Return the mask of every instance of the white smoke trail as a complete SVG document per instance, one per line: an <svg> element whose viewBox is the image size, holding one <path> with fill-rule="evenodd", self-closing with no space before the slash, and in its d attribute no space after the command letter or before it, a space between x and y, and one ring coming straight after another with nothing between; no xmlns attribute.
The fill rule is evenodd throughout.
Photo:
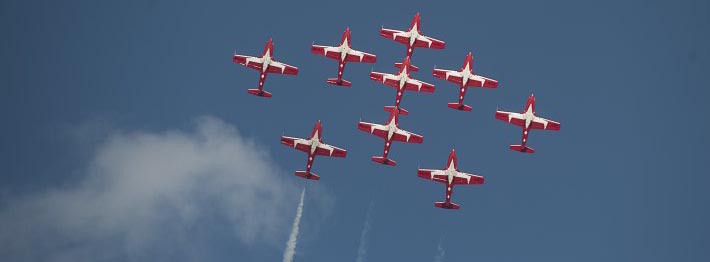
<svg viewBox="0 0 710 262"><path fill-rule="evenodd" d="M434 262L443 262L444 260L445 255L445 251L442 245L443 239L443 237L441 237L437 247L437 254L435 255Z"/></svg>
<svg viewBox="0 0 710 262"><path fill-rule="evenodd" d="M368 247L369 232L371 227L372 219L372 214L374 207L374 202L371 202L368 208L366 215L365 222L361 235L359 246L358 248L356 262L364 262L366 258Z"/></svg>
<svg viewBox="0 0 710 262"><path fill-rule="evenodd" d="M299 204L297 208L297 212L292 226L292 230L288 240L286 248L284 252L283 261L286 262L292 262L294 258L297 241L297 237L299 232L299 227L303 209L304 202L305 188L304 188L301 195Z"/></svg>

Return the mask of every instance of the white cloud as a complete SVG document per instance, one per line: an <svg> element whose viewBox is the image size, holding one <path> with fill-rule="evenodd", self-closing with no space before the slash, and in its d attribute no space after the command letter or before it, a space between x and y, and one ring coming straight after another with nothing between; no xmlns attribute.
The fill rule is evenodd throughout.
<svg viewBox="0 0 710 262"><path fill-rule="evenodd" d="M135 261L178 260L182 261L205 260L211 243L207 240L230 239L247 247L259 243L280 246L288 230L288 223L293 211L293 201L298 195L297 181L290 172L281 172L270 157L253 142L242 137L234 127L214 118L205 117L197 120L193 130L186 132L173 130L160 133L138 132L116 132L98 147L82 179L74 184L24 196L5 199L0 204L0 256L9 261Z"/></svg>

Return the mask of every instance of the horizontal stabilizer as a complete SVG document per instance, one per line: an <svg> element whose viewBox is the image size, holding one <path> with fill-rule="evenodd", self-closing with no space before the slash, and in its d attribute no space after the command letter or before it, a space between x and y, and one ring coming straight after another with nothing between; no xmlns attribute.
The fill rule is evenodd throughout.
<svg viewBox="0 0 710 262"><path fill-rule="evenodd" d="M270 98L272 97L272 94L268 92L262 90L256 89L247 89L247 92L250 94L261 97Z"/></svg>
<svg viewBox="0 0 710 262"><path fill-rule="evenodd" d="M408 111L400 107L399 108L399 115L407 115L409 114ZM395 106L386 106L385 105L384 110L388 112L392 112L392 110L395 110Z"/></svg>
<svg viewBox="0 0 710 262"><path fill-rule="evenodd" d="M453 102L455 103L448 103L448 107L451 108L464 111L471 111L472 109L473 108L469 106L461 103L457 103Z"/></svg>
<svg viewBox="0 0 710 262"><path fill-rule="evenodd" d="M334 85L342 86L346 87L350 87L351 86L351 82L347 81L343 79L340 79L340 80L336 78L330 78L325 81L328 83Z"/></svg>
<svg viewBox="0 0 710 262"><path fill-rule="evenodd" d="M533 153L536 151L532 148L520 145L510 145L510 149L516 151L517 151L525 153Z"/></svg>
<svg viewBox="0 0 710 262"><path fill-rule="evenodd" d="M320 179L321 178L317 175L313 173L304 171L297 171L296 170L295 175L306 179L316 180L316 181Z"/></svg>
<svg viewBox="0 0 710 262"><path fill-rule="evenodd" d="M409 71L414 72L418 72L419 70L420 69L416 66L410 64L409 67ZM397 68L402 69L403 65L403 63L395 63L395 65L393 65Z"/></svg>
<svg viewBox="0 0 710 262"><path fill-rule="evenodd" d="M450 203L444 202L435 202L435 207L446 209L452 209L456 210L460 208L461 207L457 204L449 202Z"/></svg>
<svg viewBox="0 0 710 262"><path fill-rule="evenodd" d="M373 161L381 164L393 166L396 166L396 162L393 160L382 157L376 156L374 156L370 159Z"/></svg>

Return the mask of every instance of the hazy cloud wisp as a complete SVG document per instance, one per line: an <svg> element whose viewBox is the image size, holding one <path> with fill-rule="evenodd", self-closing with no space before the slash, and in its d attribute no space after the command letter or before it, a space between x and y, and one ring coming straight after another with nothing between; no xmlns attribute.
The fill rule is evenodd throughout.
<svg viewBox="0 0 710 262"><path fill-rule="evenodd" d="M445 251L442 245L443 243L443 237L441 237L439 242L437 246L437 252L434 259L434 262L443 262L444 260L445 255Z"/></svg>
<svg viewBox="0 0 710 262"><path fill-rule="evenodd" d="M0 205L0 256L10 261L85 261L108 260L135 261L156 260L153 258L196 260L210 248L209 244L215 235L225 235L222 231L229 230L226 235L233 238L236 244L270 243L276 246L287 229L291 199L298 194L296 186L279 177L280 172L268 155L253 142L242 137L234 127L215 118L203 117L196 121L193 129L187 132L176 130L157 133L145 132L115 132L99 145L80 181L41 192L3 199ZM221 224L219 231L208 225Z"/></svg>
<svg viewBox="0 0 710 262"><path fill-rule="evenodd" d="M361 233L360 240L357 252L356 262L363 262L366 260L368 248L369 232L371 228L372 218L372 214L374 211L374 201L370 203L370 204L366 213L365 223L364 224L363 229Z"/></svg>

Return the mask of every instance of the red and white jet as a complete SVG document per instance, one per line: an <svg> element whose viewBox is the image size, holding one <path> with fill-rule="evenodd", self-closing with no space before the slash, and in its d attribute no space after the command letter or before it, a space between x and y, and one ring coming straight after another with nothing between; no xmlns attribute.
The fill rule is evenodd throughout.
<svg viewBox="0 0 710 262"><path fill-rule="evenodd" d="M347 151L343 149L327 144L322 140L322 127L320 119L314 126L311 135L308 139L297 138L285 136L281 136L281 142L282 144L299 150L307 153L308 155L307 167L305 171L296 171L295 175L306 179L319 180L319 176L311 172L310 172L315 156L320 155L334 157L346 157Z"/></svg>
<svg viewBox="0 0 710 262"><path fill-rule="evenodd" d="M440 40L422 35L420 29L421 29L420 14L416 13L409 27L408 31L402 31L382 28L380 32L381 36L395 41L404 44L408 46L406 57L411 58L414 48L419 47L425 48L442 49L445 47L445 42ZM413 71L418 71L418 68L414 67Z"/></svg>
<svg viewBox="0 0 710 262"><path fill-rule="evenodd" d="M260 76L258 89L249 89L246 91L250 94L262 97L271 98L272 94L263 90L263 87L266 76L269 73L296 75L298 72L298 68L290 65L279 62L273 59L273 44L272 39L269 39L266 44L263 53L261 57L255 57L239 55L235 52L233 56L233 62L260 71Z"/></svg>
<svg viewBox="0 0 710 262"><path fill-rule="evenodd" d="M560 123L537 116L535 112L535 99L533 94L531 94L528 99L524 110L522 113L518 113L501 111L496 111L495 117L500 120L508 122L523 128L522 144L518 145L510 145L511 150L528 153L534 153L534 149L526 146L528 135L530 130L535 129L553 130L556 131L560 130Z"/></svg>
<svg viewBox="0 0 710 262"><path fill-rule="evenodd" d="M419 144L423 142L423 136L409 132L399 128L398 121L399 111L392 107L385 107L385 110L390 112L387 124L383 125L364 122L358 122L358 128L362 131L367 132L376 136L383 138L385 141L384 151L383 156L373 156L371 160L378 163L392 166L396 166L396 161L387 158L392 142L395 141Z"/></svg>
<svg viewBox="0 0 710 262"><path fill-rule="evenodd" d="M351 82L342 79L345 65L347 62L376 63L376 56L372 54L367 53L352 49L351 44L350 29L347 27L342 36L340 45L335 47L330 46L312 45L311 52L315 54L324 56L339 61L338 76L337 78L329 78L325 82L335 85L345 86L347 87L351 86Z"/></svg>
<svg viewBox="0 0 710 262"><path fill-rule="evenodd" d="M408 111L399 106L403 95L406 90L431 93L435 91L435 86L431 84L411 78L409 74L411 67L410 60L408 56L400 65L399 73L395 75L391 74L376 72L370 72L370 79L381 82L383 84L395 88L397 92L395 105L394 107L399 109L402 115L407 115Z"/></svg>
<svg viewBox="0 0 710 262"><path fill-rule="evenodd" d="M436 207L447 209L459 209L460 205L451 202L451 196L454 185L465 185L484 184L484 177L477 175L470 174L459 171L457 165L457 159L455 150L452 149L447 162L447 166L443 170L429 169L418 169L417 174L419 177L446 184L446 200L443 202L435 202Z"/></svg>
<svg viewBox="0 0 710 262"><path fill-rule="evenodd" d="M475 74L472 68L473 66L473 59L472 54L470 51L465 59L463 66L458 71L439 69L435 68L432 72L433 76L456 84L460 87L459 102L457 103L448 103L448 107L459 110L467 111L471 111L471 107L462 103L468 87L474 87L497 88L498 84L498 81L486 77L480 76Z"/></svg>

